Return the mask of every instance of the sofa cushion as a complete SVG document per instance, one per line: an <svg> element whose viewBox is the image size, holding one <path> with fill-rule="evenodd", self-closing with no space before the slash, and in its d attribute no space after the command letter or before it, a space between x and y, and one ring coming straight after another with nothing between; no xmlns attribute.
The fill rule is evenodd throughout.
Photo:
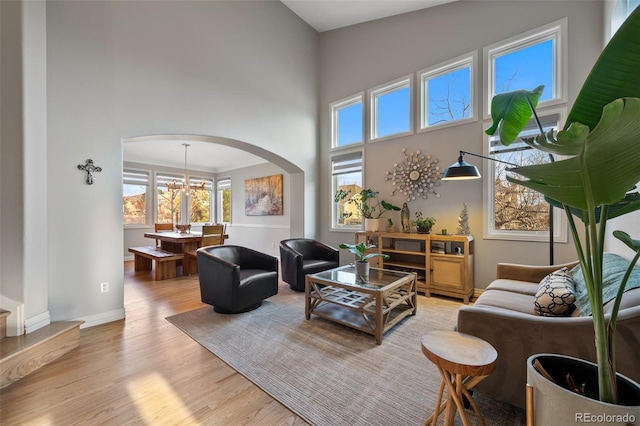
<svg viewBox="0 0 640 426"><path fill-rule="evenodd" d="M474 304L474 306L486 306L504 309L532 315L533 314L532 295L517 293L509 291L495 290L491 290L489 291L484 291L478 298Z"/></svg>
<svg viewBox="0 0 640 426"><path fill-rule="evenodd" d="M534 299L534 312L539 315L546 316L563 316L571 313L576 298L573 279L570 271L566 268L562 268L544 277L541 281Z"/></svg>
<svg viewBox="0 0 640 426"><path fill-rule="evenodd" d="M537 292L539 284L525 281L521 281L509 279L497 279L490 283L486 290L498 290L512 292L534 296Z"/></svg>
<svg viewBox="0 0 640 426"><path fill-rule="evenodd" d="M617 291L629 265L630 261L618 255L611 253L604 253L603 262L603 304L605 305L615 298ZM576 296L575 305L579 310L581 316L590 316L592 313L585 282L580 265L571 270L575 284ZM635 265L626 285L625 291L640 287L640 268Z"/></svg>

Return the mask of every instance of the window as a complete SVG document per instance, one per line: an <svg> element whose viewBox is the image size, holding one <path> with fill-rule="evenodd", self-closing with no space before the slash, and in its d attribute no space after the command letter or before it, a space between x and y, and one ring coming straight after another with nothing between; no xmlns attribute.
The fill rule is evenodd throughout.
<svg viewBox="0 0 640 426"><path fill-rule="evenodd" d="M487 195L486 199L488 204L484 210L488 212L485 225L485 238L526 240L527 241L548 241L549 228L549 205L542 194L529 188L509 182L506 178L508 165L500 162L486 161L487 170L486 175L493 178L486 180ZM488 154L491 158L520 166L547 163L551 161L546 153L530 147L519 139L507 147L501 144L499 135L488 137ZM554 239L558 241L566 241L565 224L564 214L556 209L554 213ZM552 129L558 130L560 119L560 113L552 113L539 117L545 133ZM540 134L537 126L532 120L519 137L534 136Z"/></svg>
<svg viewBox="0 0 640 426"><path fill-rule="evenodd" d="M566 102L566 85L564 71L566 67L566 50L564 45L566 38L566 18L562 20L530 32L502 42L496 45L485 48L485 58L487 65L487 75L488 79L485 94L487 109L487 116L489 115L491 99L496 94L519 89L531 90L540 85L546 86L539 102L539 106L549 105L560 102Z"/></svg>
<svg viewBox="0 0 640 426"><path fill-rule="evenodd" d="M123 177L123 221L124 225L143 225L147 224L147 207L149 183L149 172L145 171L124 170Z"/></svg>
<svg viewBox="0 0 640 426"><path fill-rule="evenodd" d="M224 178L217 178L217 210L218 208L217 220L218 222L227 223L231 223L231 180L228 176Z"/></svg>
<svg viewBox="0 0 640 426"><path fill-rule="evenodd" d="M182 223L181 210L181 198L182 191L168 189L167 184L173 182L174 180L182 182L183 177L179 175L165 174L159 174L156 175L156 222L169 222L177 224Z"/></svg>
<svg viewBox="0 0 640 426"><path fill-rule="evenodd" d="M331 106L332 128L332 148L339 148L363 142L364 139L363 134L363 95L359 94L352 97L335 102Z"/></svg>
<svg viewBox="0 0 640 426"><path fill-rule="evenodd" d="M370 139L373 140L396 136L405 135L411 132L411 118L412 114L411 107L411 76L371 90L369 93L371 109L371 120Z"/></svg>
<svg viewBox="0 0 640 426"><path fill-rule="evenodd" d="M332 223L332 228L337 229L360 230L362 225L363 219L360 214L355 208L353 204L348 203L349 199L357 194L361 191L363 186L362 177L362 152L358 151L338 156L332 157L332 198L339 189L350 193L346 199L339 203L333 202Z"/></svg>
<svg viewBox="0 0 640 426"><path fill-rule="evenodd" d="M212 222L212 218L211 214L212 208L212 189L213 183L210 178L202 178L190 177L189 180L190 185L195 186L199 186L204 182L204 190L191 190L189 193L189 223L205 223Z"/></svg>
<svg viewBox="0 0 640 426"><path fill-rule="evenodd" d="M467 121L475 116L474 85L474 71L477 54L474 53L460 57L448 62L419 72L421 88L420 113L420 126L421 130L454 122Z"/></svg>

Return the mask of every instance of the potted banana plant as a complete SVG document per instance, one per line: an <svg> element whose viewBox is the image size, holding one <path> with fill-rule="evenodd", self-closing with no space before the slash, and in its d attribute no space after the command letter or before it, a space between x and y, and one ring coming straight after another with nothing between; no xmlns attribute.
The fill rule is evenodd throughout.
<svg viewBox="0 0 640 426"><path fill-rule="evenodd" d="M613 406L613 413L640 413L640 385L616 373L615 344L616 320L627 281L640 256L640 240L634 240L625 232L617 230L612 234L632 250L629 267L617 291L613 311L606 315L603 309L603 271L604 241L608 220L640 209L640 197L635 186L640 179L640 57L640 8L636 8L607 45L591 71L572 107L562 130L545 134L534 110L544 87L498 94L493 98L491 108L493 123L485 132L491 135L499 132L503 144L507 145L514 141L533 115L541 134L532 138L522 138L526 143L553 156L558 155L566 158L545 164L510 168L519 177L509 176L509 180L542 193L550 203L564 210L567 217L587 291L592 312L597 360L593 370L597 375L597 401L605 407L594 408L604 413ZM536 393L550 398L546 403L535 402L535 424L544 424L547 420L557 425L578 422L577 417L562 419L558 414L565 408L575 415L587 401L566 402L565 395L551 394L551 385L544 381L545 392ZM535 382L546 372L531 369L535 355L529 359L528 378ZM623 403L633 406L620 408L621 385L625 392L637 394ZM575 218L584 222L584 233L581 239ZM578 384L577 392L567 391L577 397L594 400L581 395Z"/></svg>

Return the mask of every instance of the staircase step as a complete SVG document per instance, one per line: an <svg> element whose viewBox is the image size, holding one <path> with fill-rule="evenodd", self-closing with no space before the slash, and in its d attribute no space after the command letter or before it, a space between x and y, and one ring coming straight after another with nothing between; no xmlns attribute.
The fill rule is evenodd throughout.
<svg viewBox="0 0 640 426"><path fill-rule="evenodd" d="M0 389L14 382L51 362L75 348L79 346L80 326L84 321L66 321L62 322L54 322L31 333L19 336L4 338L0 347Z"/></svg>
<svg viewBox="0 0 640 426"><path fill-rule="evenodd" d="M6 329L7 331L6 323L6 319L10 314L10 312L6 310L0 309L0 340L4 339L6 336Z"/></svg>

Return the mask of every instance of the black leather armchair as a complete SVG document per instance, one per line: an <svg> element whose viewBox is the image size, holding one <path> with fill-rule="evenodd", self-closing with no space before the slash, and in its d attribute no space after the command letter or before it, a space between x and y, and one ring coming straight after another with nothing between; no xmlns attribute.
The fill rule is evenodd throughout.
<svg viewBox="0 0 640 426"><path fill-rule="evenodd" d="M203 247L197 250L197 256L202 303L213 305L215 311L221 313L237 313L246 312L258 308L264 300L278 293L278 260L274 257L245 247L229 245Z"/></svg>
<svg viewBox="0 0 640 426"><path fill-rule="evenodd" d="M280 242L280 254L282 277L283 281L287 282L294 291L305 291L305 275L317 273L326 270L339 267L339 251L332 247L312 239L288 239Z"/></svg>

